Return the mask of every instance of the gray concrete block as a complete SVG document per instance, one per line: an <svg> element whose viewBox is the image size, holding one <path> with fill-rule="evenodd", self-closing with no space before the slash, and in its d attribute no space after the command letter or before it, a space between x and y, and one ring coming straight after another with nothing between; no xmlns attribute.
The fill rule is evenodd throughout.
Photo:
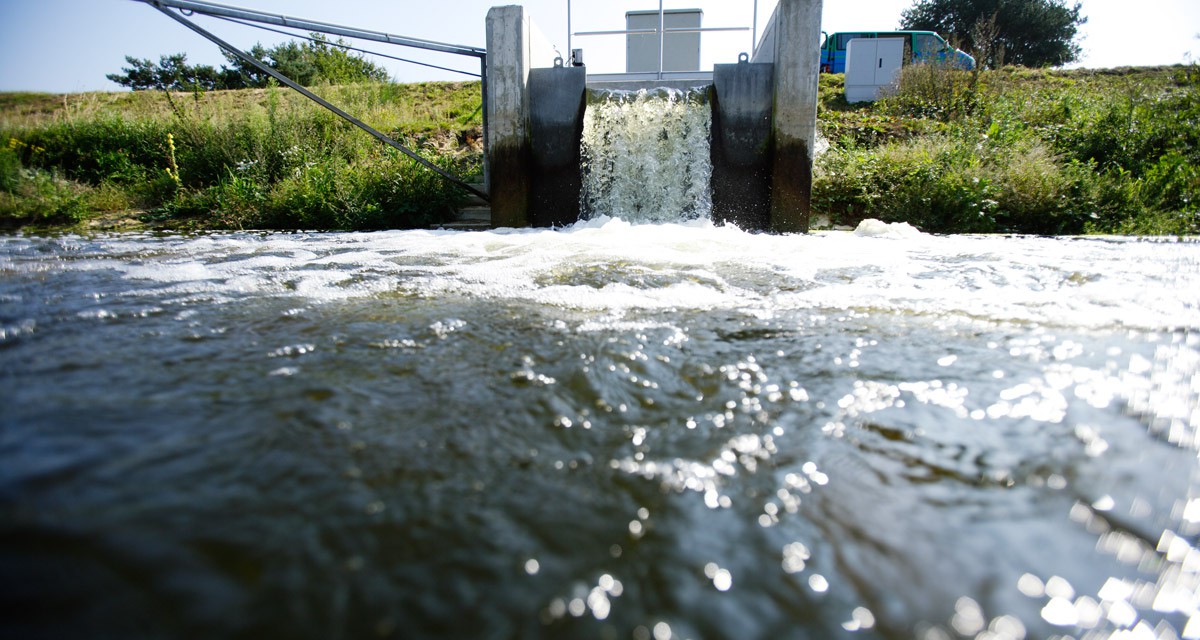
<svg viewBox="0 0 1200 640"><path fill-rule="evenodd" d="M533 172L530 179L529 224L536 226L569 225L578 220L581 183L580 170L580 144L586 100L586 71L584 67L559 67L531 70L529 81L530 107L530 146Z"/></svg>
<svg viewBox="0 0 1200 640"><path fill-rule="evenodd" d="M745 229L767 229L769 220L772 172L772 125L774 73L773 64L742 63L715 65L712 106L713 110L711 150L713 171L711 180L713 215L718 221L728 220Z"/></svg>

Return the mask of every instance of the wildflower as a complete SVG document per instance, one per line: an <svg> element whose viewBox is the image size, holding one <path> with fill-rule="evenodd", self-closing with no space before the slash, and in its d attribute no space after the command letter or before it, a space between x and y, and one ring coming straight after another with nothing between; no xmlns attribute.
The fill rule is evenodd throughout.
<svg viewBox="0 0 1200 640"><path fill-rule="evenodd" d="M45 149L38 146L25 143L14 137L10 137L8 144L8 148L11 150L16 151L23 148L28 149L33 153L40 153L45 151Z"/></svg>
<svg viewBox="0 0 1200 640"><path fill-rule="evenodd" d="M165 170L168 176L172 178L177 187L181 187L181 180L179 174L179 169L176 160L175 147L173 133L168 132L167 136L168 156L168 166Z"/></svg>

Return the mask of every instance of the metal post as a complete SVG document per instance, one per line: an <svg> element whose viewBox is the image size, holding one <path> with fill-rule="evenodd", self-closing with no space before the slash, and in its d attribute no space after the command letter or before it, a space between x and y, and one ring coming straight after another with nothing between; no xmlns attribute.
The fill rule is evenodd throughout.
<svg viewBox="0 0 1200 640"><path fill-rule="evenodd" d="M750 56L752 60L756 56L758 43L757 34L758 1L754 0L753 7L752 32L751 52Z"/></svg>
<svg viewBox="0 0 1200 640"><path fill-rule="evenodd" d="M657 79L661 80L663 77L664 58L665 42L665 22L663 6L663 0L659 0L659 21L658 34L660 43Z"/></svg>
<svg viewBox="0 0 1200 640"><path fill-rule="evenodd" d="M480 58L481 72L480 71L481 84L481 105L482 127L482 141L484 150L483 169L483 181L484 191L491 194L490 173L490 163L486 154L489 127L488 104L488 57L484 56Z"/></svg>
<svg viewBox="0 0 1200 640"><path fill-rule="evenodd" d="M571 0L567 0L567 42L568 62L568 66L574 66L575 62L572 46L571 33L572 26L571 25Z"/></svg>

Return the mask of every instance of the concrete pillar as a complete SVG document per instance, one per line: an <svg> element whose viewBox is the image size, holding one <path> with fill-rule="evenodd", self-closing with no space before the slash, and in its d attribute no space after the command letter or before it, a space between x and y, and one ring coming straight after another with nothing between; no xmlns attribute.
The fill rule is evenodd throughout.
<svg viewBox="0 0 1200 640"><path fill-rule="evenodd" d="M811 204L813 151L815 147L822 0L780 0L775 14L774 55L773 173L770 229L777 232L807 232Z"/></svg>
<svg viewBox="0 0 1200 640"><path fill-rule="evenodd" d="M486 72L488 129L485 145L489 194L491 201L492 225L496 227L523 227L529 224L528 215L531 163L529 125L530 109L528 82L531 67L552 67L555 55L553 48L528 18L522 6L503 6L490 9L486 21L487 68Z"/></svg>

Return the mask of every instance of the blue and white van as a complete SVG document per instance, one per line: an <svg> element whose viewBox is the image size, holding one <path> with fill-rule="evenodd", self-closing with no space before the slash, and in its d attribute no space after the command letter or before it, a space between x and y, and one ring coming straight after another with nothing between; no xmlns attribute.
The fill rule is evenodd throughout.
<svg viewBox="0 0 1200 640"><path fill-rule="evenodd" d="M927 62L948 62L953 66L966 70L972 70L975 66L975 59L968 54L951 46L938 34L930 31L866 31L862 32L837 32L825 35L821 48L820 71L828 73L845 73L847 44L850 40L858 38L891 38L904 39L904 64Z"/></svg>

